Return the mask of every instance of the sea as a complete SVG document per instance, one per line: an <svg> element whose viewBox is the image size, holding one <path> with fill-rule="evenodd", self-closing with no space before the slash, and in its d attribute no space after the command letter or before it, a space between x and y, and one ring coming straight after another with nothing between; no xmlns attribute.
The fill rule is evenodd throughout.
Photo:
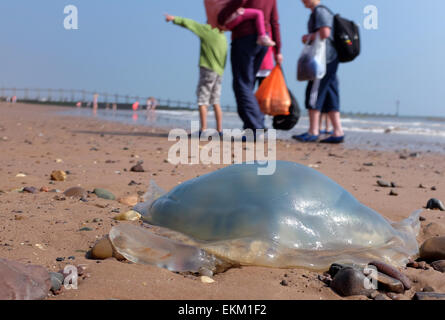
<svg viewBox="0 0 445 320"><path fill-rule="evenodd" d="M381 151L433 153L445 154L445 118L402 116L368 115L352 115L346 114L341 116L345 135L344 147ZM145 110L134 111L130 110L120 110L100 109L94 114L90 108L70 108L70 110L60 111L59 114L81 117L93 117L99 120L115 122L140 126L154 127L169 130L177 128L181 128L191 132L191 121L199 121L199 112L195 110L156 110L156 118L148 116ZM289 131L277 131L277 139L288 141L292 143L300 143L290 138L296 134L304 133L308 127L308 115L303 115L295 127ZM236 112L227 112L223 113L223 128L228 129L242 129L242 123ZM215 128L214 112L209 110L208 117L208 128ZM266 126L272 129L272 117L266 116Z"/></svg>

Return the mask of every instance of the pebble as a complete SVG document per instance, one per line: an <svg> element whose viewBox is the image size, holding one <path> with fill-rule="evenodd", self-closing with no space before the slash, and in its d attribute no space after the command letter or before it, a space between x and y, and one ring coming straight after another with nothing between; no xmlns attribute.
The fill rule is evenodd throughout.
<svg viewBox="0 0 445 320"><path fill-rule="evenodd" d="M51 176L51 180L58 181L65 181L67 177L67 176L66 172L59 170L54 170L56 171L52 171Z"/></svg>
<svg viewBox="0 0 445 320"><path fill-rule="evenodd" d="M27 193L31 193L33 194L38 192L36 188L34 187L24 187L23 190L23 192Z"/></svg>
<svg viewBox="0 0 445 320"><path fill-rule="evenodd" d="M434 186L432 186L431 189L432 191L436 191L438 189Z"/></svg>
<svg viewBox="0 0 445 320"><path fill-rule="evenodd" d="M445 294L441 293L427 292L416 292L413 298L413 300L445 300Z"/></svg>
<svg viewBox="0 0 445 320"><path fill-rule="evenodd" d="M141 218L141 214L138 213L138 212L131 210L124 213L118 215L114 217L115 220L122 221L136 221L140 219Z"/></svg>
<svg viewBox="0 0 445 320"><path fill-rule="evenodd" d="M45 186L42 186L40 189L41 192L49 192L49 188Z"/></svg>
<svg viewBox="0 0 445 320"><path fill-rule="evenodd" d="M435 198L430 198L432 199L428 200L426 207L428 209L433 209L431 210L438 209L441 211L445 211L445 208L442 202L439 200Z"/></svg>
<svg viewBox="0 0 445 320"><path fill-rule="evenodd" d="M280 283L282 286L288 286L288 281L283 279Z"/></svg>
<svg viewBox="0 0 445 320"><path fill-rule="evenodd" d="M72 187L66 190L65 189L64 195L68 196L66 197L79 198L83 198L87 197L87 191L84 189L80 187Z"/></svg>
<svg viewBox="0 0 445 320"><path fill-rule="evenodd" d="M143 168L141 163L136 164L135 166L131 167L130 171L133 172L145 172L144 168Z"/></svg>
<svg viewBox="0 0 445 320"><path fill-rule="evenodd" d="M64 279L64 275L60 273L54 272L50 272L51 286L51 291L55 294L61 289Z"/></svg>
<svg viewBox="0 0 445 320"><path fill-rule="evenodd" d="M90 252L90 257L93 259L101 259L101 260L109 258L113 256L113 248L111 243L108 237L104 237L97 242L96 243Z"/></svg>
<svg viewBox="0 0 445 320"><path fill-rule="evenodd" d="M386 291L398 293L402 293L406 290L404 290L404 286L401 281L398 280L391 277L380 272L377 273L377 279L375 280L378 280L379 288L381 288L381 287Z"/></svg>
<svg viewBox="0 0 445 320"><path fill-rule="evenodd" d="M445 260L437 260L439 261L435 261L431 263L431 265L434 269L435 270L440 272L445 273Z"/></svg>
<svg viewBox="0 0 445 320"><path fill-rule="evenodd" d="M65 260L65 258L63 257L58 257L57 256L56 261L61 262Z"/></svg>
<svg viewBox="0 0 445 320"><path fill-rule="evenodd" d="M393 190L391 190L389 194L391 196L398 196L398 193Z"/></svg>
<svg viewBox="0 0 445 320"><path fill-rule="evenodd" d="M423 260L430 261L445 260L445 237L434 237L425 241L420 248L420 252L419 254L421 259Z"/></svg>
<svg viewBox="0 0 445 320"><path fill-rule="evenodd" d="M96 242L93 247L90 251L89 254L89 258L103 260L112 257L116 258L118 260L125 260L125 258L114 249L112 244L108 236L106 236Z"/></svg>
<svg viewBox="0 0 445 320"><path fill-rule="evenodd" d="M94 230L88 227L82 227L84 228L80 228L79 231L92 231Z"/></svg>
<svg viewBox="0 0 445 320"><path fill-rule="evenodd" d="M372 261L368 264L375 266L379 272L380 272L395 279L400 281L403 285L406 290L409 290L411 287L411 283L407 276L404 275L404 274L394 267L390 265L380 261Z"/></svg>
<svg viewBox="0 0 445 320"><path fill-rule="evenodd" d="M100 188L95 188L93 192L95 194L100 198L110 200L114 200L117 198L112 193L107 190Z"/></svg>
<svg viewBox="0 0 445 320"><path fill-rule="evenodd" d="M336 274L331 283L331 288L338 294L345 297L355 295L364 295L368 296L372 291L364 287L365 277L362 272L351 267L346 267L339 270Z"/></svg>
<svg viewBox="0 0 445 320"><path fill-rule="evenodd" d="M422 291L423 292L433 292L435 291L434 288L431 287L431 286L427 286L423 288Z"/></svg>
<svg viewBox="0 0 445 320"><path fill-rule="evenodd" d="M378 180L377 182L378 186L383 187L391 187L391 184L387 182L382 180Z"/></svg>

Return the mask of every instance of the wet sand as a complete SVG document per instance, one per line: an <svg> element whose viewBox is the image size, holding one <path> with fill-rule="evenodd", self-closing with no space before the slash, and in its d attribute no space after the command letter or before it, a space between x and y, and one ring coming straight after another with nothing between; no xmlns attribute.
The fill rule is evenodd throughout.
<svg viewBox="0 0 445 320"><path fill-rule="evenodd" d="M118 202L96 198L93 194L84 202L72 199L56 200L58 194L49 192L20 193L16 190L30 185L38 189L44 186L62 191L74 186L79 186L91 191L95 188L105 188L120 197L145 193L151 178L166 191L182 182L225 166L221 165L173 165L167 162L169 148L174 142L167 141L167 132L158 129L99 121L93 118L89 119L55 115L56 107L0 103L1 118L0 123L0 257L26 263L41 265L52 271L58 271L68 264L86 264L88 277L80 280L78 290L66 290L48 299L316 299L342 299L317 278L320 273L299 269L273 269L258 267L235 268L216 275L212 284L203 284L198 277L180 275L155 267L120 262L113 258L98 262L84 258L85 254L97 239L107 234L112 226L118 224L113 219L116 209L125 212L131 208ZM388 152L346 149L341 145L302 144L295 142L277 141L277 160L293 161L311 166L333 179L363 203L391 220L397 221L424 207L430 197L445 200L445 168L443 155L431 153L412 156L398 152ZM413 288L401 295L402 299L409 299L428 284L438 292L445 292L445 274L432 270L409 269L404 271L413 282ZM445 213L438 211L423 210L422 216L426 218L418 237L419 245L427 238L438 235L445 236ZM51 182L50 175L53 170L70 171L67 180L62 182ZM398 196L389 196L391 188L381 188L375 182L380 179L396 183ZM129 169L141 159L146 172L136 173ZM84 227L90 227L92 231L78 231ZM347 299L368 299L364 297L351 297ZM288 286L281 285L282 280L287 280ZM55 261L59 257L64 257L65 261ZM16 177L21 172L26 177ZM133 180L138 184L128 185ZM426 186L423 190L418 184ZM72 256L76 259L68 260Z"/></svg>

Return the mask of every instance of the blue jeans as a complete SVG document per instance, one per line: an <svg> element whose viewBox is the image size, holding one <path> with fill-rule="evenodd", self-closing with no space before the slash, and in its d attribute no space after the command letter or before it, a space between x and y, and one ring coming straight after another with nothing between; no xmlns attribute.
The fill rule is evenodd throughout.
<svg viewBox="0 0 445 320"><path fill-rule="evenodd" d="M254 94L256 76L261 66L263 60L267 52L268 48L257 44L258 34L253 34L232 41L231 52L231 60L233 79L233 88L237 104L238 113L244 124L244 129L251 129L253 130L265 128L264 120L265 116L260 110L259 105Z"/></svg>

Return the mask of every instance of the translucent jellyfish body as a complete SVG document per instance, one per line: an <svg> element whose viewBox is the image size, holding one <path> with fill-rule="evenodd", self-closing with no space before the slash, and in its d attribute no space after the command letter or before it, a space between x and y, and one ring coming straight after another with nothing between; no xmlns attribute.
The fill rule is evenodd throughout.
<svg viewBox="0 0 445 320"><path fill-rule="evenodd" d="M302 267L317 270L327 269L332 262L342 262L364 265L373 260L381 260L396 266L401 266L418 253L417 234L419 230L419 210L400 223L390 222L378 213L360 203L348 192L328 177L311 168L292 162L277 161L275 174L271 175L257 175L258 164L239 164L230 166L185 182L163 195L153 184L147 195L147 201L133 208L142 214L144 221L152 225L162 227L165 236L155 235L150 229L139 227L127 231L123 225L114 227L110 233L110 237L117 250L132 261L163 266L175 271L196 271L203 268L215 271L221 263L287 268ZM148 257L149 250L161 250L162 254ZM173 260L167 265L159 259L166 256Z"/></svg>

